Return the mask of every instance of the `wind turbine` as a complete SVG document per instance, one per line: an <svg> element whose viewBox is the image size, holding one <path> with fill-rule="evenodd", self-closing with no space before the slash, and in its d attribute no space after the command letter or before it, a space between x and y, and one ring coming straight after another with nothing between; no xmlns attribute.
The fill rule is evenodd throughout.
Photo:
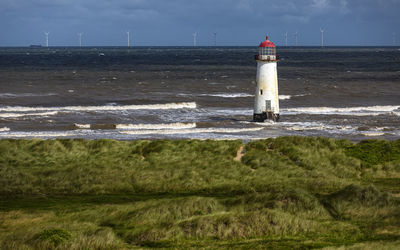
<svg viewBox="0 0 400 250"><path fill-rule="evenodd" d="M82 47L82 37L83 33L78 33L79 41L79 46Z"/></svg>
<svg viewBox="0 0 400 250"><path fill-rule="evenodd" d="M49 33L51 32L44 32L46 39L46 48L48 48L49 42Z"/></svg>
<svg viewBox="0 0 400 250"><path fill-rule="evenodd" d="M212 33L214 34L214 45L216 48L217 44L217 32Z"/></svg>
<svg viewBox="0 0 400 250"><path fill-rule="evenodd" d="M324 29L320 28L321 36L321 46L323 49L324 45Z"/></svg>
<svg viewBox="0 0 400 250"><path fill-rule="evenodd" d="M193 46L196 47L197 45L197 38L198 32L196 32L192 34L193 36Z"/></svg>
<svg viewBox="0 0 400 250"><path fill-rule="evenodd" d="M288 44L288 32L286 32L285 35L285 45L287 48Z"/></svg>
<svg viewBox="0 0 400 250"><path fill-rule="evenodd" d="M127 33L127 46L130 47L130 31L125 32Z"/></svg>
<svg viewBox="0 0 400 250"><path fill-rule="evenodd" d="M297 48L298 45L298 31L296 31L294 35L295 37L295 44Z"/></svg>

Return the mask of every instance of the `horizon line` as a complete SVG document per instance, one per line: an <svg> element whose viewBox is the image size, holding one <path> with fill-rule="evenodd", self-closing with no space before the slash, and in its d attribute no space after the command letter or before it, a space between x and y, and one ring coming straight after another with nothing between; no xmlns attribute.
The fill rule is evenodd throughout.
<svg viewBox="0 0 400 250"><path fill-rule="evenodd" d="M210 48L233 47L253 47L258 48L258 45L216 45L218 46L210 45L199 45L195 46L191 45L137 45L133 46L119 45L81 45L83 46L75 45L55 45L46 47L46 45L36 44L31 44L33 45L13 46L8 45L4 46L0 46L0 48L27 48L38 49L61 48L97 48L101 47L123 48L129 49L149 47L176 47L199 48ZM324 45L324 48L345 47L382 47L393 48L400 47L400 45ZM276 47L281 48L319 48L324 49L319 45L287 45L289 46L281 45L276 45Z"/></svg>

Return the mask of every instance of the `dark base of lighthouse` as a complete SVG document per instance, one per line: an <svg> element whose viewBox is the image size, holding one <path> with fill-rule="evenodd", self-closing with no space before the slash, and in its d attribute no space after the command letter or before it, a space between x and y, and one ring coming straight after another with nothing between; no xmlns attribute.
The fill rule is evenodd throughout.
<svg viewBox="0 0 400 250"><path fill-rule="evenodd" d="M266 120L271 120L278 123L280 116L279 114L275 114L272 112L264 112L261 114L254 114L253 117L253 121L256 122L264 122Z"/></svg>

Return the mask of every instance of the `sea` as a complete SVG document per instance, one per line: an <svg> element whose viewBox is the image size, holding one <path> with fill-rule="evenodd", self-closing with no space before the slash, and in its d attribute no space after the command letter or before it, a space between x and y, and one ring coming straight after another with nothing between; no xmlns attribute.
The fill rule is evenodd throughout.
<svg viewBox="0 0 400 250"><path fill-rule="evenodd" d="M227 140L236 139L246 141L284 136L318 136L347 139L354 141L366 139L382 139L395 140L400 139L400 47L277 47L281 59L278 63L278 73L280 108L280 122L267 121L262 123L252 122L255 87L257 46L251 47L52 47L48 48L32 47L0 47L0 138L41 138L45 139L70 138L98 139L103 138L122 140L145 139L208 139Z"/></svg>

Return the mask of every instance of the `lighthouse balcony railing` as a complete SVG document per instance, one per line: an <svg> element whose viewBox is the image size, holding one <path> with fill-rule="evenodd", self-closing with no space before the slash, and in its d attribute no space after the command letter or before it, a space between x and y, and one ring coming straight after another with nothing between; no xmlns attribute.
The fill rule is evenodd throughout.
<svg viewBox="0 0 400 250"><path fill-rule="evenodd" d="M280 56L278 55L255 55L255 60L264 61L278 61L280 60Z"/></svg>

